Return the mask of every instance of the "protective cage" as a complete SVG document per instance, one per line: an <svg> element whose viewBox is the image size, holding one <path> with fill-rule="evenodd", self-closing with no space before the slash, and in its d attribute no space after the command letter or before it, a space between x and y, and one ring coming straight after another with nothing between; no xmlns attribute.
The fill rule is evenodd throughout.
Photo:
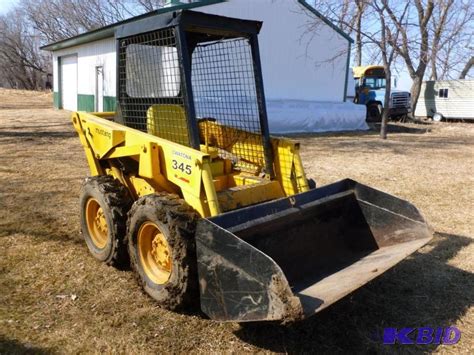
<svg viewBox="0 0 474 355"><path fill-rule="evenodd" d="M273 162L266 113L257 37L261 22L232 19L189 11L159 15L152 21L143 21L131 26L119 28L116 35L118 39L118 121L128 126L180 144L200 149L200 145L217 148L219 156L233 161L236 169L249 170L256 174L264 173L273 176Z"/></svg>

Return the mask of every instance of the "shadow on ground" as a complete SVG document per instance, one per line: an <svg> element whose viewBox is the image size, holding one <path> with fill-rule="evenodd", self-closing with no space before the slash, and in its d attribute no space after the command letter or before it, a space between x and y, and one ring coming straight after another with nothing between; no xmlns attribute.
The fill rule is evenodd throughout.
<svg viewBox="0 0 474 355"><path fill-rule="evenodd" d="M406 346L393 345L389 346L382 344L381 335L385 327L419 327L423 326L440 327L452 326L474 303L474 274L448 265L448 261L460 250L472 242L469 237L439 233L431 244L434 248L426 254L417 253L374 281L319 314L304 321L285 326L273 323L250 323L243 326L235 333L241 340L267 350L278 352L333 352L345 353L401 351L406 352L432 352L440 345Z"/></svg>
<svg viewBox="0 0 474 355"><path fill-rule="evenodd" d="M36 191L29 186L29 181L20 174L16 174L16 176L10 179L10 184L0 185L0 210L6 210L0 221L0 238L15 234L32 236L41 240L46 239L56 239L77 244L82 244L83 240L77 233L78 229L79 217L74 222L74 227L69 223L64 214L59 212L55 214L54 208L45 208L45 202L49 206L60 206L64 205L66 200L65 194L63 189L53 189L42 191ZM70 185L77 184L76 178L58 178L58 183ZM69 198L78 199L74 194L73 197L67 196Z"/></svg>
<svg viewBox="0 0 474 355"><path fill-rule="evenodd" d="M15 340L6 339L0 336L0 354L36 354L41 355L54 353L49 349L45 349L33 346L33 345L21 343Z"/></svg>
<svg viewBox="0 0 474 355"><path fill-rule="evenodd" d="M431 131L431 123L424 123L423 124L419 124L415 128L413 125L409 126L398 124L388 124L387 131L388 134L393 133L417 134L422 134L427 133ZM371 129L371 132L376 133L374 134L379 134L381 129L381 123L374 123L370 125Z"/></svg>
<svg viewBox="0 0 474 355"><path fill-rule="evenodd" d="M48 124L44 123L32 125L26 125L2 126L0 128L0 132L4 130L19 130L23 131L32 129L35 130L49 128L57 127L70 128L72 131L72 124L68 122L69 123L52 124Z"/></svg>
<svg viewBox="0 0 474 355"><path fill-rule="evenodd" d="M370 130L350 131L324 132L310 133L298 133L278 134L278 136L284 136L292 138L301 138L342 136L347 137L375 136L380 134L380 123L369 123ZM397 133L418 134L422 134L430 132L431 130L430 124L426 124L420 125L420 128L406 125L389 123L388 125L387 132L389 134Z"/></svg>
<svg viewBox="0 0 474 355"><path fill-rule="evenodd" d="M71 130L65 131L4 131L0 130L0 138L4 137L11 138L69 138L74 137L78 134Z"/></svg>

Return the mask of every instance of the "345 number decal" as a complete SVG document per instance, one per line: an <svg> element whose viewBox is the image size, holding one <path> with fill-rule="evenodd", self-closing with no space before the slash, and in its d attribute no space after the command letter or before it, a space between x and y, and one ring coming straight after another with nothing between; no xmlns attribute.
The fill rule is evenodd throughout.
<svg viewBox="0 0 474 355"><path fill-rule="evenodd" d="M188 175L191 175L192 171L192 169L190 165L188 164L180 163L179 164L177 160L173 160L172 163L172 168L176 170L179 170L184 173Z"/></svg>

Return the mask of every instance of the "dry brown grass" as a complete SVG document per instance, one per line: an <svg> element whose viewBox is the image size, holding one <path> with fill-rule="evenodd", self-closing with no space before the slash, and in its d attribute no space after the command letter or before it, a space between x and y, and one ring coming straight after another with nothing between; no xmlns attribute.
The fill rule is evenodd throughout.
<svg viewBox="0 0 474 355"><path fill-rule="evenodd" d="M313 318L287 327L274 324L259 324L242 327L234 323L214 323L198 313L178 314L160 309L140 291L129 272L106 267L90 257L80 235L78 217L78 194L81 181L88 171L82 149L69 122L69 113L51 109L51 94L0 90L0 237L0 352L133 352L186 351L201 352L231 350L235 351L314 352L388 352L392 351L474 353L474 243L474 205L474 124L439 124L427 126L392 125L389 140L383 142L373 133L358 133L304 136L299 138L306 170L320 185L349 177L410 200L421 209L437 233L430 244L386 274ZM436 326L456 325L462 332L461 342L454 346L384 347L374 335L385 327Z"/></svg>

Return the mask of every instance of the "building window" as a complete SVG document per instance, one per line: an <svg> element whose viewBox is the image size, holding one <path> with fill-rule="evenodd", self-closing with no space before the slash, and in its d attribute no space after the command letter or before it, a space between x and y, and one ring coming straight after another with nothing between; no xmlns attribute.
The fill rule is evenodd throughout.
<svg viewBox="0 0 474 355"><path fill-rule="evenodd" d="M438 96L441 98L448 98L448 89L439 89Z"/></svg>

